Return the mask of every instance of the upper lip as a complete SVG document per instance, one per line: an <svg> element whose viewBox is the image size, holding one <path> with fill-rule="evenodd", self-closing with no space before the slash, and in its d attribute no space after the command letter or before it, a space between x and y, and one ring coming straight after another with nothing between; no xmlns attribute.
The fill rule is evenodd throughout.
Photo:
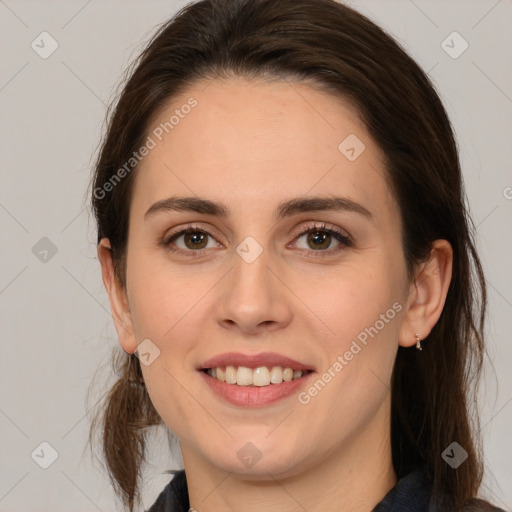
<svg viewBox="0 0 512 512"><path fill-rule="evenodd" d="M291 368L295 370L313 370L312 366L300 362L291 358L275 353L270 352L266 352L250 355L239 353L232 352L217 355L204 362L198 369L202 370L219 367L232 366L241 366L249 368L267 367L280 366L284 368Z"/></svg>

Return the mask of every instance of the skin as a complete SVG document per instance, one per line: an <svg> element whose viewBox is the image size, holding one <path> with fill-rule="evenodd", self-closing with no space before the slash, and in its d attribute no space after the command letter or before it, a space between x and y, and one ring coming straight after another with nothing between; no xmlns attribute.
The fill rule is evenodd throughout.
<svg viewBox="0 0 512 512"><path fill-rule="evenodd" d="M150 131L193 96L199 103L144 159L137 173L131 209L127 256L126 288L114 278L108 240L102 240L97 251L121 346L130 354L148 337L161 353L150 366L141 365L149 394L164 422L179 438L188 481L191 506L202 512L220 510L339 511L370 511L397 482L391 460L390 431L390 379L398 346L414 346L416 333L425 339L441 314L451 277L452 251L447 241L435 241L429 260L417 266L413 280L408 278L401 242L401 218L397 204L388 187L382 153L350 104L304 83L235 79L196 83L158 114ZM295 395L264 407L250 409L229 404L210 391L195 368L214 355L232 351L254 354L270 350L312 365L320 376L347 350L360 332L371 326L397 302L402 308L307 405L300 403ZM273 213L280 202L299 196L313 197L334 195L345 196L370 211L371 218L352 211L305 211L276 222ZM232 212L226 219L192 212L161 211L145 221L144 214L153 203L172 196L197 196L226 204ZM199 258L167 251L158 242L192 222L212 236ZM315 224L338 228L352 237L352 246L341 245L334 237L320 250L297 230ZM355 134L365 145L365 151L352 163L337 148L349 134ZM262 247L262 254L249 265L235 249L249 235ZM236 454L248 441L254 444L262 458L250 468L242 464ZM196 250L181 237L173 244L189 254Z"/></svg>

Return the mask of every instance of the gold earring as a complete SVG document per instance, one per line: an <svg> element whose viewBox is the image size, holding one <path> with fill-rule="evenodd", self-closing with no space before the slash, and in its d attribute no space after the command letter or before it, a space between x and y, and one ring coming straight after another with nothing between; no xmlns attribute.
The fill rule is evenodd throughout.
<svg viewBox="0 0 512 512"><path fill-rule="evenodd" d="M415 333L416 343L416 349L421 351L422 349L420 341L421 341L418 333Z"/></svg>

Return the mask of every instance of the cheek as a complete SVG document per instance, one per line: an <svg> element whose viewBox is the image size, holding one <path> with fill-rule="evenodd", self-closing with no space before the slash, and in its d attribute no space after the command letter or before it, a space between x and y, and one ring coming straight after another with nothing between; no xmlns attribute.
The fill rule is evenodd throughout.
<svg viewBox="0 0 512 512"><path fill-rule="evenodd" d="M204 412L193 398L194 392L188 394L187 389L193 389L195 372L190 366L189 355L201 338L201 326L204 321L198 317L206 306L205 295L212 285L206 276L193 278L181 275L177 272L154 265L150 269L140 267L138 272L135 257L132 268L131 299L131 313L133 326L138 340L149 339L158 347L159 355L149 366L141 365L143 375L152 403L168 427L181 439L187 439L189 427Z"/></svg>
<svg viewBox="0 0 512 512"><path fill-rule="evenodd" d="M301 398L301 402L315 417L320 418L321 430L317 435L326 435L330 440L339 437L339 431L349 432L357 425L365 424L382 404L389 392L392 372L398 344L398 334L403 312L399 288L382 269L371 272L367 264L365 270L353 268L339 276L334 282L323 287L323 292L310 293L306 301L329 328L329 335L317 335L317 341L325 356L318 378Z"/></svg>
<svg viewBox="0 0 512 512"><path fill-rule="evenodd" d="M153 338L162 342L183 325L190 321L189 316L200 304L211 285L207 273L192 277L172 268L169 264L162 265L154 259L134 256L128 271L128 289L133 326L138 337Z"/></svg>
<svg viewBox="0 0 512 512"><path fill-rule="evenodd" d="M398 335L404 309L402 301L400 272L395 274L391 268L381 262L373 265L368 260L364 265L348 267L338 274L336 279L325 281L321 291L310 292L305 301L329 329L328 335L317 335L318 343L325 355L320 377L324 376L329 382L322 390L322 397L319 401L335 404L346 402L341 409L325 407L326 414L337 416L337 411L346 410L356 411L360 408L372 410L371 402L375 407L387 392L398 347ZM348 421L341 413L341 417L336 417L336 423ZM311 390L313 396L317 391Z"/></svg>
<svg viewBox="0 0 512 512"><path fill-rule="evenodd" d="M303 287L298 293L303 297L312 310L323 322L329 329L331 336L342 349L344 342L357 338L358 335L376 324L378 331L392 331L397 332L397 315L403 307L399 302L402 298L398 277L388 266L366 260L360 264L349 264L342 267L340 271L318 279L314 283L308 280L308 288Z"/></svg>

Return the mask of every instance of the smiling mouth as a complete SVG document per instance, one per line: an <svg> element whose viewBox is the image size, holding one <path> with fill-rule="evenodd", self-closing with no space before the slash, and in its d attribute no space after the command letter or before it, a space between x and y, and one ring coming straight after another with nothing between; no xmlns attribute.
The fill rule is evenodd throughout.
<svg viewBox="0 0 512 512"><path fill-rule="evenodd" d="M201 370L211 377L221 382L233 385L255 387L263 387L273 385L278 385L284 382L288 382L299 379L310 373L312 370L295 370L289 367L275 366L269 367L263 366L254 368L250 368L242 366L229 366L221 367L220 366L213 368L208 368Z"/></svg>

